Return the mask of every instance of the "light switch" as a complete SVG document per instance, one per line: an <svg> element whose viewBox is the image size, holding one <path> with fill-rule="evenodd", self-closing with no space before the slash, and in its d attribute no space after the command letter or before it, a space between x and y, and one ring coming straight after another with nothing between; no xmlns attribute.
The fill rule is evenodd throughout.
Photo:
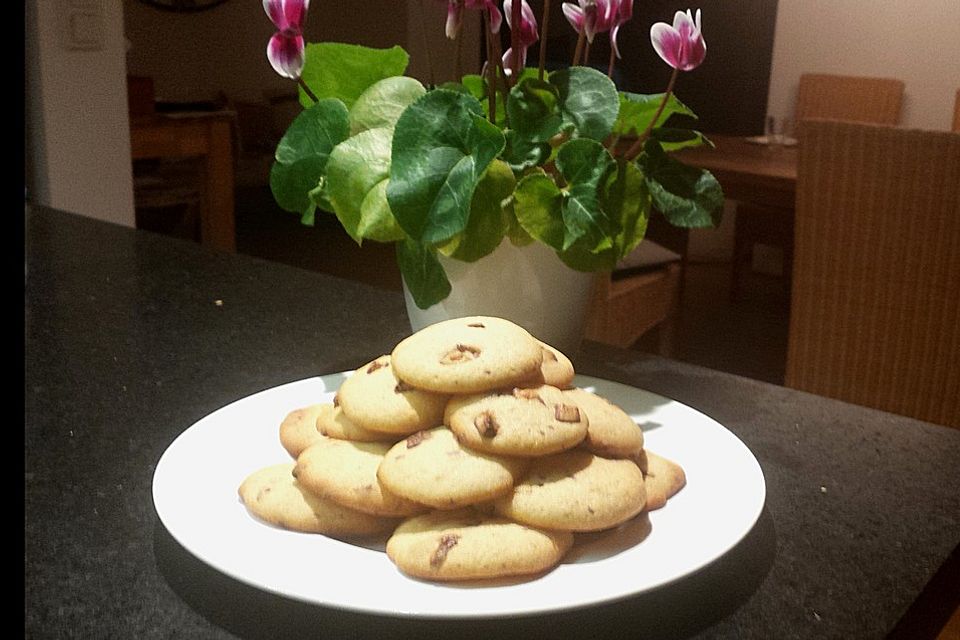
<svg viewBox="0 0 960 640"><path fill-rule="evenodd" d="M62 40L64 48L70 50L102 50L104 37L103 30L103 12L101 0L68 0L62 14Z"/></svg>

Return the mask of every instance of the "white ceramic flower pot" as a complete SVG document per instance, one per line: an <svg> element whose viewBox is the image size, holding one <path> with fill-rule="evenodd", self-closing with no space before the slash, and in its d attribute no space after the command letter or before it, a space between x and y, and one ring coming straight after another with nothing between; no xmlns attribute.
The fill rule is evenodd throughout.
<svg viewBox="0 0 960 640"><path fill-rule="evenodd" d="M404 283L406 306L412 329L416 331L430 324L451 318L474 315L498 316L519 324L536 337L570 355L578 352L595 274L577 272L562 263L553 250L538 242L519 248L506 239L494 252L474 263L468 263L439 256L453 290L446 299L424 310L418 308Z"/></svg>

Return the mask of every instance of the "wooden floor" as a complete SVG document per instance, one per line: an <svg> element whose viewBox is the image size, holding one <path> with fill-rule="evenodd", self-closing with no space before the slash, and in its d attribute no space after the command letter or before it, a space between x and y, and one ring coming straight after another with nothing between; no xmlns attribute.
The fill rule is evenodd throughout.
<svg viewBox="0 0 960 640"><path fill-rule="evenodd" d="M711 368L782 385L784 377L788 316L788 298L779 278L756 274L745 278L741 300L733 305L729 299L730 264L707 263L689 265L677 339L677 359ZM401 282L393 247L370 242L360 248L349 238L332 215L319 213L314 228L302 226L297 216L277 209L267 189L245 189L237 193L237 246L239 252L360 281L389 290L400 290ZM653 339L641 339L636 349L652 349Z"/></svg>

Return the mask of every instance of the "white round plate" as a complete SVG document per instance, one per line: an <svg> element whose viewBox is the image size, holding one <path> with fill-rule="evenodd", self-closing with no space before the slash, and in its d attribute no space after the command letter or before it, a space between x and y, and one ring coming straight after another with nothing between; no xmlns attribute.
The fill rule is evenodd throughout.
<svg viewBox="0 0 960 640"><path fill-rule="evenodd" d="M290 460L277 438L279 424L290 410L318 402L329 402L347 374L341 373L295 382L260 392L219 409L188 428L167 449L156 466L153 483L154 506L164 526L184 548L219 571L261 589L319 605L377 614L448 618L483 618L540 613L593 605L657 588L699 569L724 554L747 534L761 513L765 498L765 483L759 464L744 444L716 421L681 403L623 384L578 375L576 385L592 390L622 407L644 428L646 448L681 464L688 483L665 507L608 532L579 536L575 547L557 568L532 580L498 581L467 585L445 585L411 579L400 573L382 551L317 535L290 532L265 524L251 516L238 498L237 489L247 476L263 467Z"/></svg>

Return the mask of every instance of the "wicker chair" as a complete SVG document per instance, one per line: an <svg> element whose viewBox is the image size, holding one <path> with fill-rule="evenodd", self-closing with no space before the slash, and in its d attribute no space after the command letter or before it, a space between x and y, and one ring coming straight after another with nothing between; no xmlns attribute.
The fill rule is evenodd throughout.
<svg viewBox="0 0 960 640"><path fill-rule="evenodd" d="M952 128L952 132L960 132L960 89L958 89L956 94Z"/></svg>
<svg viewBox="0 0 960 640"><path fill-rule="evenodd" d="M904 82L894 79L828 75L822 74L805 74L800 77L795 113L797 124L809 118L822 118L855 122L895 125L899 122L904 89ZM741 286L742 273L749 268L755 243L780 247L783 253L783 274L786 286L789 291L793 257L793 211L774 209L745 202L737 205L731 295L732 300L738 298Z"/></svg>
<svg viewBox="0 0 960 640"><path fill-rule="evenodd" d="M584 334L587 339L624 348L630 347L648 331L658 329L656 352L667 357L673 356L684 271L683 256L649 240L645 240L611 273L598 274Z"/></svg>
<svg viewBox="0 0 960 640"><path fill-rule="evenodd" d="M795 116L797 122L811 118L821 118L854 122L894 125L899 123L905 83L896 79L830 75L822 74L803 74L799 82Z"/></svg>
<svg viewBox="0 0 960 640"><path fill-rule="evenodd" d="M907 130L843 122L811 120L802 124L796 208L795 254L786 376L787 386L941 424L960 427L960 137L957 133Z"/></svg>

